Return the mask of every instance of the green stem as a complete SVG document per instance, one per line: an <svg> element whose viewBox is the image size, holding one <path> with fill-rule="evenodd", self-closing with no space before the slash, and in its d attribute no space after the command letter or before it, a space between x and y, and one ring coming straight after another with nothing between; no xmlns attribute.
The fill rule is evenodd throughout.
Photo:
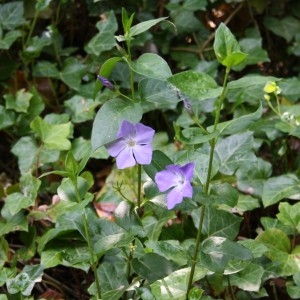
<svg viewBox="0 0 300 300"><path fill-rule="evenodd" d="M137 202L138 214L140 214L141 202L141 166L142 165L138 164L138 180L137 195Z"/></svg>
<svg viewBox="0 0 300 300"><path fill-rule="evenodd" d="M278 95L275 93L275 95L277 106L277 110L279 114L280 115L281 115L281 111L279 99Z"/></svg>
<svg viewBox="0 0 300 300"><path fill-rule="evenodd" d="M205 213L206 206L202 206L199 222L198 230L196 240L195 248L192 261L191 270L189 277L186 298L187 299L193 283L193 279L198 258L198 254L201 241L201 235L203 224ZM204 192L207 197L209 195L210 181L212 170L213 161L215 146L217 142L217 138L213 138L210 144L210 151L208 167L206 182L204 188ZM226 93L226 87L230 70L227 66L226 70L223 83L223 89L219 99L219 102L217 107L215 119L214 124L214 131L216 130L220 119L220 115L223 103Z"/></svg>
<svg viewBox="0 0 300 300"><path fill-rule="evenodd" d="M128 61L130 73L130 84L132 96L133 103L134 102L136 101L135 97L134 80L134 74L130 66L131 62L132 62L131 51L131 44L130 40L128 40L126 41L127 45L128 57Z"/></svg>
<svg viewBox="0 0 300 300"><path fill-rule="evenodd" d="M97 261L94 260L94 256L93 251L91 244L91 240L88 228L88 225L86 216L85 211L82 216L83 224L84 225L85 239L86 239L90 257L90 263L94 274L97 293L98 299L101 299L101 291L99 279L97 271ZM79 193L78 186L77 177L75 177L73 183L75 190L77 201L79 204L81 202L81 198Z"/></svg>
<svg viewBox="0 0 300 300"><path fill-rule="evenodd" d="M25 45L27 45L31 37L37 21L38 16L38 12L36 9L33 21L31 25L30 30L27 37Z"/></svg>

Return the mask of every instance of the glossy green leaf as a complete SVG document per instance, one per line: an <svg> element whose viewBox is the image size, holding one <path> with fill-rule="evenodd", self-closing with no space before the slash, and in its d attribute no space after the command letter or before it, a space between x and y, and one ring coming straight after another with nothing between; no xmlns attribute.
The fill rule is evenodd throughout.
<svg viewBox="0 0 300 300"><path fill-rule="evenodd" d="M217 84L215 80L210 76L205 73L200 73L193 71L185 71L174 75L167 80L177 88L183 93L197 100L203 100L212 98L216 98L221 95L222 89Z"/></svg>
<svg viewBox="0 0 300 300"><path fill-rule="evenodd" d="M297 260L297 256L300 253L294 253L296 254L291 253L291 243L289 237L282 231L274 228L264 231L255 239L262 243L267 247L268 247L268 251L265 255L271 260L271 264L270 268L275 270L278 276L286 276L293 275L298 269Z"/></svg>
<svg viewBox="0 0 300 300"><path fill-rule="evenodd" d="M64 178L61 183L57 190L58 196L59 194L60 199L67 201L73 202L77 202L83 199L85 195L90 187L88 183L85 179L81 177L77 177L77 192L76 190L73 183L70 178ZM77 193L78 190L78 195ZM80 199L77 198L79 197Z"/></svg>
<svg viewBox="0 0 300 300"><path fill-rule="evenodd" d="M109 262L104 262L99 267L97 273L98 271L99 280L101 283L101 295L103 299L103 300L118 299L119 299L124 292L128 285L128 283L126 279L125 273L120 272L120 271L117 267L117 266Z"/></svg>
<svg viewBox="0 0 300 300"><path fill-rule="evenodd" d="M224 122L220 122L217 126L217 129L220 133L220 135L231 135L244 131L248 130L253 123L261 118L262 114L262 106L260 105L258 109L253 113L247 114L237 118L235 118L229 121ZM213 130L213 126L211 126L206 129L210 132L214 131Z"/></svg>
<svg viewBox="0 0 300 300"><path fill-rule="evenodd" d="M103 14L103 17L101 21L97 22L96 26L99 31L99 33L94 36L93 37L88 43L85 48L85 51L89 54L93 54L97 56L98 56L103 52L112 49L116 44L114 35L118 28L117 20L113 11L110 11Z"/></svg>
<svg viewBox="0 0 300 300"><path fill-rule="evenodd" d="M0 286L2 287L7 281L7 280L12 278L16 276L17 272L17 268L16 267L12 267L8 268L4 267L5 268L1 268L0 277ZM1 297L0 299L2 300ZM6 297L5 299L7 299Z"/></svg>
<svg viewBox="0 0 300 300"><path fill-rule="evenodd" d="M21 32L17 30L12 30L14 31L10 31L5 34L4 37L1 37L0 35L0 49L8 50L11 46L18 38L22 36Z"/></svg>
<svg viewBox="0 0 300 300"><path fill-rule="evenodd" d="M249 239L245 239L238 242L250 250L254 258L258 258L265 254L268 250L267 246L266 246L262 243L256 240Z"/></svg>
<svg viewBox="0 0 300 300"><path fill-rule="evenodd" d="M39 188L41 184L41 181L30 174L29 173L24 175L23 175L20 180L20 186L21 192L16 192L11 194L7 197L5 202L5 206L9 211L12 215L14 215L18 213L21 209L26 208L35 204L36 199Z"/></svg>
<svg viewBox="0 0 300 300"><path fill-rule="evenodd" d="M80 123L93 119L95 112L94 114L94 109L99 105L91 99L87 99L83 97L76 95L74 96L68 100L64 101L65 106L70 112L72 122L76 123Z"/></svg>
<svg viewBox="0 0 300 300"><path fill-rule="evenodd" d="M70 150L71 144L68 138L71 133L71 124L70 122L63 124L58 124L52 125L46 122L40 117L38 116L31 122L30 126L37 134L40 138L43 143L47 148L57 150Z"/></svg>
<svg viewBox="0 0 300 300"><path fill-rule="evenodd" d="M41 282L42 280L43 269L42 265L26 265L23 269L16 277L12 279L8 279L7 283L6 284L8 291L11 294L15 294L19 292L21 292L22 295L26 296L30 296L33 288L36 282Z"/></svg>
<svg viewBox="0 0 300 300"><path fill-rule="evenodd" d="M268 162L258 157L256 161L249 164L245 164L240 167L236 172L237 180L237 185L240 190L251 195L255 196L262 197L263 187L265 182L272 174L272 165Z"/></svg>
<svg viewBox="0 0 300 300"><path fill-rule="evenodd" d="M230 275L230 283L232 286L236 286L241 289L245 291L259 291L260 288L262 283L264 272L264 268L258 264L250 263L241 271L237 273L233 274Z"/></svg>
<svg viewBox="0 0 300 300"><path fill-rule="evenodd" d="M48 8L52 0L37 0L37 1L35 5L36 10L39 11L39 12L44 10Z"/></svg>
<svg viewBox="0 0 300 300"><path fill-rule="evenodd" d="M35 58L39 57L43 49L47 46L51 45L52 41L50 36L48 35L42 35L41 37L35 36L30 40L28 45L26 47L23 52L23 56L28 60L31 60Z"/></svg>
<svg viewBox="0 0 300 300"><path fill-rule="evenodd" d="M172 160L162 152L158 150L154 150L152 156L152 160L150 164L148 165L144 165L143 167L148 176L154 181L155 174L159 171L164 170L167 165L173 164Z"/></svg>
<svg viewBox="0 0 300 300"><path fill-rule="evenodd" d="M135 272L140 276L145 279L146 279L150 282L153 282L159 279L163 278L169 274L173 271L174 271L174 266L170 261L163 257L155 253L150 253L146 254L142 257L138 259L134 258L132 262L132 267Z"/></svg>
<svg viewBox="0 0 300 300"><path fill-rule="evenodd" d="M145 237L145 233L140 219L137 214L135 209L134 206L126 201L122 201L116 208L114 212L115 220L118 225L122 228L128 232L141 237Z"/></svg>
<svg viewBox="0 0 300 300"><path fill-rule="evenodd" d="M33 68L33 76L36 77L59 78L59 72L55 64L48 61L38 61L36 65Z"/></svg>
<svg viewBox="0 0 300 300"><path fill-rule="evenodd" d="M37 143L34 138L27 136L19 139L12 149L12 153L18 157L18 165L22 175L30 171L34 170L38 167L38 163L48 163L57 161L59 158L59 151L43 147L41 151L40 150Z"/></svg>
<svg viewBox="0 0 300 300"><path fill-rule="evenodd" d="M16 112L25 113L26 113L29 107L30 103L30 101L33 96L31 93L27 92L23 89L18 91L17 92L15 96L14 96L10 94L3 95L6 101L6 109L12 109L16 111Z"/></svg>
<svg viewBox="0 0 300 300"><path fill-rule="evenodd" d="M24 24L25 23L25 19L23 18L24 12L24 3L22 2L14 1L9 3L1 4L0 7L0 23L3 27L3 28L8 30L12 30Z"/></svg>
<svg viewBox="0 0 300 300"><path fill-rule="evenodd" d="M159 254L161 256L165 257L166 259L171 260L178 264L179 266L183 266L187 263L188 255L181 245L180 246L179 241L175 240L168 240L166 241L147 241L146 240L145 245L155 253Z"/></svg>
<svg viewBox="0 0 300 300"><path fill-rule="evenodd" d="M75 57L71 57L66 59L63 65L63 67L60 73L59 74L60 79L67 85L71 88L77 91L79 91L80 90L81 82L83 76L86 71L87 67L77 59Z"/></svg>
<svg viewBox="0 0 300 300"><path fill-rule="evenodd" d="M252 163L256 161L256 157L252 151L253 143L253 132L246 132L244 133L232 135L224 139L219 139L216 148L216 154L220 162L220 172L224 174L231 175L242 165Z"/></svg>
<svg viewBox="0 0 300 300"><path fill-rule="evenodd" d="M170 77L172 73L168 64L162 57L156 54L152 53L146 53L141 55L138 59L130 64L130 66L134 72L135 72L146 77L148 77L160 80L165 80Z"/></svg>
<svg viewBox="0 0 300 300"><path fill-rule="evenodd" d="M300 286L295 286L287 285L287 292L289 296L293 299L299 299L300 297Z"/></svg>
<svg viewBox="0 0 300 300"><path fill-rule="evenodd" d="M297 204L290 205L289 203L285 202L281 202L279 205L279 212L276 216L280 222L284 223L283 224L291 227L299 232L300 232L300 202L295 203Z"/></svg>
<svg viewBox="0 0 300 300"><path fill-rule="evenodd" d="M233 214L223 210L219 210L211 206L207 206L205 210L204 220L203 222L202 233L204 237L208 237L215 236L222 237L230 239L234 239L237 235L239 231L240 224L242 220L241 218ZM196 228L199 226L199 220L201 213L201 208L192 211L191 215Z"/></svg>
<svg viewBox="0 0 300 300"><path fill-rule="evenodd" d="M110 75L117 62L121 61L121 57L112 57L110 58L104 62L100 69L99 74L100 75L105 78L108 78ZM97 94L101 89L103 86L104 85L100 82L102 81L97 80L95 86L93 97L95 99Z"/></svg>
<svg viewBox="0 0 300 300"><path fill-rule="evenodd" d="M168 276L151 284L151 290L156 299L173 300L185 300L186 296L187 286L190 273L190 268L183 268L172 273ZM205 277L207 270L204 268L200 268L196 267L194 275L194 281L197 281Z"/></svg>
<svg viewBox="0 0 300 300"><path fill-rule="evenodd" d="M9 248L8 242L6 241L4 237L0 237L0 269L2 269L4 265L8 260ZM0 278L0 286L2 286L1 283L1 275Z"/></svg>
<svg viewBox="0 0 300 300"><path fill-rule="evenodd" d="M232 260L248 260L252 259L252 254L250 250L243 246L235 242L229 240L223 237L213 236L215 237L210 237L204 240L201 247L200 258L201 263L211 271L219 273L223 273L228 264Z"/></svg>
<svg viewBox="0 0 300 300"><path fill-rule="evenodd" d="M160 18L154 19L141 22L131 27L129 31L129 37L132 37L142 33L148 30L149 29L162 21L167 19L169 17L162 17Z"/></svg>
<svg viewBox="0 0 300 300"><path fill-rule="evenodd" d="M164 80L160 80L149 78L145 78L139 82L139 89L140 95L142 100L153 104L153 109L165 109L163 108L170 109L175 108L180 99L179 99L175 90L171 88L170 84ZM142 105L145 106L145 104L143 101Z"/></svg>
<svg viewBox="0 0 300 300"><path fill-rule="evenodd" d="M18 231L28 231L28 222L26 217L23 212L20 212L14 215L12 215L7 211L3 208L1 212L2 218L1 220L0 218L0 236L2 236L8 233Z"/></svg>
<svg viewBox="0 0 300 300"><path fill-rule="evenodd" d="M127 100L115 99L111 99L104 104L97 113L93 124L91 141L93 150L95 150L100 147L116 139L116 135L123 120L127 120L133 123L137 123L141 119L142 115L142 110L140 104L133 104Z"/></svg>
<svg viewBox="0 0 300 300"><path fill-rule="evenodd" d="M287 42L289 42L294 38L297 33L299 33L300 27L300 21L296 18L292 16L287 16L284 18L280 19L273 17L265 17L264 21L264 25L271 31L275 34L279 36L284 38Z"/></svg>
<svg viewBox="0 0 300 300"><path fill-rule="evenodd" d="M222 22L217 29L215 34L215 38L213 46L215 54L220 63L225 66L229 68L236 65L240 64L248 55L240 51L240 47L236 39L227 26Z"/></svg>
<svg viewBox="0 0 300 300"><path fill-rule="evenodd" d="M266 207L276 203L285 198L295 199L300 199L300 182L298 178L293 174L282 175L277 177L273 177L267 180L264 184L262 197L263 205Z"/></svg>
<svg viewBox="0 0 300 300"><path fill-rule="evenodd" d="M15 112L10 110L7 110L4 106L0 105L0 129L2 129L10 126L14 124L15 122Z"/></svg>

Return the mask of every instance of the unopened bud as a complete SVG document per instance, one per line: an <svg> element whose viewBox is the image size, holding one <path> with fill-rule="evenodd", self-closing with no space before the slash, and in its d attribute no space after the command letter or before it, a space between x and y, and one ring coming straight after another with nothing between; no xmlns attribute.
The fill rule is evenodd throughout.
<svg viewBox="0 0 300 300"><path fill-rule="evenodd" d="M115 88L113 84L106 78L99 75L97 75L97 79L102 83L102 85L111 90L114 90Z"/></svg>

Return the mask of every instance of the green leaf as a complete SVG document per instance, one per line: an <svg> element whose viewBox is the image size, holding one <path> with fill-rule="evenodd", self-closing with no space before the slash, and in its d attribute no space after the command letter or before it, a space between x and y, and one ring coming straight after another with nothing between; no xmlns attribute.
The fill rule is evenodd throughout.
<svg viewBox="0 0 300 300"><path fill-rule="evenodd" d="M99 74L100 75L105 78L108 78L110 75L117 62L121 61L121 57L112 57L110 58L104 62L100 69ZM95 86L93 97L95 99L97 94L101 89L103 86L104 85L100 82L102 81L97 80Z"/></svg>
<svg viewBox="0 0 300 300"><path fill-rule="evenodd" d="M4 237L0 237L0 269L1 271L3 267L6 262L8 261L9 257L9 247L8 243L5 239ZM0 278L0 287L2 286L1 281L1 275Z"/></svg>
<svg viewBox="0 0 300 300"><path fill-rule="evenodd" d="M46 122L40 117L38 116L31 122L30 126L37 134L41 139L45 146L50 149L59 150L70 150L71 144L68 138L71 133L71 124L70 122L63 124L58 124L52 125Z"/></svg>
<svg viewBox="0 0 300 300"><path fill-rule="evenodd" d="M282 175L277 177L273 177L267 180L264 185L263 190L262 199L264 207L266 207L276 203L285 198L294 199L300 200L300 182L298 178L293 174Z"/></svg>
<svg viewBox="0 0 300 300"><path fill-rule="evenodd" d="M130 64L130 68L135 72L146 77L148 77L160 80L165 80L170 77L172 73L168 64L163 58L156 54L152 53L145 53L140 56L136 61Z"/></svg>
<svg viewBox="0 0 300 300"><path fill-rule="evenodd" d="M197 100L203 100L213 98L217 98L222 93L222 88L218 86L215 80L210 76L205 73L200 73L193 71L185 71L174 75L167 80L177 88L183 93Z"/></svg>
<svg viewBox="0 0 300 300"><path fill-rule="evenodd" d="M55 64L51 62L47 61L38 61L36 65L33 68L32 75L35 77L44 77L55 78L59 78L59 72Z"/></svg>
<svg viewBox="0 0 300 300"><path fill-rule="evenodd" d="M172 272L173 270L174 272L174 266L170 261L163 257L155 253L150 253L146 254L140 258L134 258L132 261L132 267L135 272L140 276L143 278L148 280L149 282L153 282L166 276Z"/></svg>
<svg viewBox="0 0 300 300"><path fill-rule="evenodd" d="M262 277L264 273L264 268L258 264L250 263L241 271L235 274L228 275L230 276L230 283L232 286L236 286L241 289L245 291L259 291L261 286L262 281Z"/></svg>
<svg viewBox="0 0 300 300"><path fill-rule="evenodd" d="M159 254L160 256L164 257L169 260L171 260L178 264L179 266L183 266L187 263L188 255L187 253L181 245L180 247L179 241L175 240L157 241L152 241L150 240L145 242L145 245L149 248L155 253Z"/></svg>
<svg viewBox="0 0 300 300"><path fill-rule="evenodd" d="M150 164L148 165L144 165L143 167L148 176L154 181L155 174L159 171L160 171L164 170L167 165L173 164L173 161L162 152L158 150L154 150L152 154L152 160Z"/></svg>
<svg viewBox="0 0 300 300"><path fill-rule="evenodd" d="M32 171L39 167L38 163L42 164L47 163L56 162L59 158L59 151L48 149L44 147L41 150L38 146L37 143L33 137L26 136L28 137L23 137L19 139L12 149L12 153L18 157L18 164L21 174L24 174L30 171Z"/></svg>
<svg viewBox="0 0 300 300"><path fill-rule="evenodd" d="M271 269L272 267L278 276L288 276L292 275L299 270L297 260L298 262L297 256L300 253L294 253L296 254L291 253L291 243L289 237L282 231L276 228L272 228L265 231L260 234L256 239L258 241L262 243L269 248L265 255L271 260Z"/></svg>
<svg viewBox="0 0 300 300"><path fill-rule="evenodd" d="M229 240L223 237L213 236L215 237L210 237L204 240L201 247L200 258L201 263L211 271L219 273L223 273L228 264L232 260L236 261L239 260L248 260L252 259L252 254L250 250L240 244Z"/></svg>
<svg viewBox="0 0 300 300"><path fill-rule="evenodd" d="M256 161L249 164L245 164L240 167L239 168L236 173L237 179L237 186L239 190L245 193L258 197L262 197L264 183L272 174L272 165L268 162L258 157Z"/></svg>
<svg viewBox="0 0 300 300"><path fill-rule="evenodd" d="M232 135L224 139L219 139L216 148L216 154L221 164L220 167L220 172L227 175L231 175L240 167L244 164L252 163L256 161L256 157L252 151L253 143L253 132L246 132L244 133Z"/></svg>
<svg viewBox="0 0 300 300"><path fill-rule="evenodd" d="M1 268L0 277L0 285L1 287L6 283L8 279L15 277L15 276L17 273L17 268L15 267L11 267L7 268ZM8 299L6 298L5 298L6 300ZM0 298L2 300L1 297Z"/></svg>
<svg viewBox="0 0 300 300"><path fill-rule="evenodd" d="M102 15L102 20L98 22L97 22L96 26L99 31L99 33L94 36L93 37L88 43L85 48L85 51L89 54L93 54L97 56L99 56L102 52L110 50L116 46L116 44L114 34L117 31L118 27L117 21L115 16L114 11L110 11L105 13Z"/></svg>
<svg viewBox="0 0 300 300"><path fill-rule="evenodd" d="M94 109L99 105L91 99L87 99L83 97L76 95L74 96L68 100L64 101L64 104L66 108L70 110L70 112L71 118L74 123L80 123L93 119L94 115Z"/></svg>
<svg viewBox="0 0 300 300"><path fill-rule="evenodd" d="M41 181L35 177L34 177L29 173L27 173L20 178L20 184L21 194L20 192L16 192L9 195L6 199L5 204L5 208L9 211L11 215L14 215L18 213L21 209L26 208L35 204L36 199L39 188L41 184Z"/></svg>
<svg viewBox="0 0 300 300"><path fill-rule="evenodd" d="M6 101L6 109L12 109L16 111L16 112L25 113L26 113L29 107L30 103L30 101L33 96L31 93L27 92L23 89L18 91L17 92L15 96L14 96L10 94L3 95Z"/></svg>
<svg viewBox="0 0 300 300"><path fill-rule="evenodd" d="M18 274L15 278L11 279L8 279L7 283L6 283L8 291L11 294L15 294L19 292L21 292L22 295L26 296L30 296L33 288L36 282L41 282L42 280L43 268L41 265L26 265L22 271L22 272Z"/></svg>
<svg viewBox="0 0 300 300"><path fill-rule="evenodd" d="M101 283L101 295L103 299L103 300L118 299L119 299L124 292L128 285L128 283L126 279L125 273L120 272L120 270L113 264L109 262L105 262L100 265L100 266L97 271L98 273L99 279Z"/></svg>
<svg viewBox="0 0 300 300"><path fill-rule="evenodd" d="M261 118L262 114L262 105L260 105L258 109L253 113L247 114L229 121L224 122L220 122L217 126L217 129L220 133L220 135L232 135L240 132L245 131L250 128L250 127L253 123ZM213 126L210 126L206 129L210 132L213 132Z"/></svg>
<svg viewBox="0 0 300 300"><path fill-rule="evenodd" d="M117 207L115 210L114 214L115 218L115 222L122 228L128 232L141 237L145 237L145 233L140 219L137 214L134 208L134 206L125 201L122 201Z"/></svg>
<svg viewBox="0 0 300 300"><path fill-rule="evenodd" d="M151 288L152 292L156 299L173 300L186 300L186 294L187 288L190 272L190 268L185 268L176 271L172 273L168 276L151 284ZM207 270L203 268L196 267L194 275L194 281L197 281L205 277Z"/></svg>
<svg viewBox="0 0 300 300"><path fill-rule="evenodd" d="M0 23L3 27L3 28L8 30L12 30L24 24L25 23L25 19L23 18L24 12L24 3L19 1L15 1L7 3L3 4L0 4Z"/></svg>
<svg viewBox="0 0 300 300"><path fill-rule="evenodd" d="M129 37L132 37L142 33L148 30L149 29L162 21L167 19L169 17L162 17L160 18L154 19L141 22L131 27L129 31Z"/></svg>
<svg viewBox="0 0 300 300"><path fill-rule="evenodd" d="M220 63L228 68L240 64L246 57L248 55L240 51L240 47L236 39L231 32L227 26L222 22L217 29L215 35L215 40L213 45L215 54Z"/></svg>
<svg viewBox="0 0 300 300"><path fill-rule="evenodd" d="M5 107L1 105L0 106L0 129L2 129L8 127L9 127L15 123L15 112L10 110L5 109Z"/></svg>
<svg viewBox="0 0 300 300"><path fill-rule="evenodd" d="M299 33L300 27L300 21L294 17L290 15L286 17L280 20L280 19L273 17L265 17L264 20L264 25L271 31L277 35L282 37L288 42L289 42Z"/></svg>
<svg viewBox="0 0 300 300"><path fill-rule="evenodd" d="M207 206L205 210L204 220L203 222L202 233L204 237L208 237L215 236L222 237L230 239L234 239L237 236L242 218L235 215L226 211L219 210L211 206ZM201 213L201 208L192 211L191 215L194 223L197 229L200 220L199 220Z"/></svg>
<svg viewBox="0 0 300 300"><path fill-rule="evenodd" d="M28 223L27 219L24 215L22 211L14 215L11 215L8 210L4 212L4 208L3 208L1 213L2 215L2 219L0 219L0 236L6 235L8 233L18 231L28 231Z"/></svg>
<svg viewBox="0 0 300 300"><path fill-rule="evenodd" d="M77 177L77 190L76 190L72 181L70 178L64 178L61 183L59 187L57 188L57 192L59 196L60 199L67 201L73 202L77 202L85 197L85 195L90 187L88 183L85 179L81 177ZM77 199L79 195L80 199Z"/></svg>
<svg viewBox="0 0 300 300"><path fill-rule="evenodd" d="M151 103L153 108L151 109L174 109L179 101L182 101L178 97L176 91L170 87L169 83L163 80L159 80L150 78L145 78L139 82L139 86L138 88L141 98L144 102L141 104L145 107L146 106L145 101Z"/></svg>
<svg viewBox="0 0 300 300"><path fill-rule="evenodd" d="M40 36L42 37L35 36L31 39L29 44L27 45L22 54L26 59L31 60L35 58L39 57L43 49L47 46L51 45L52 42L51 37L52 36L46 35Z"/></svg>
<svg viewBox="0 0 300 300"><path fill-rule="evenodd" d="M11 46L18 38L22 36L21 32L17 30L14 30L7 33L6 33L4 37L0 39L0 49L8 50Z"/></svg>
<svg viewBox="0 0 300 300"><path fill-rule="evenodd" d="M35 5L36 10L40 12L48 8L52 0L37 0L36 4Z"/></svg>
<svg viewBox="0 0 300 300"><path fill-rule="evenodd" d="M95 150L108 143L116 139L116 135L123 120L128 120L133 123L137 123L141 119L142 115L142 110L140 104L133 104L127 100L115 99L111 99L104 104L97 113L93 124L91 141L93 150Z"/></svg>
<svg viewBox="0 0 300 300"><path fill-rule="evenodd" d="M295 203L297 204L291 205L286 202L281 202L279 205L279 213L276 215L279 221L281 221L284 225L289 226L290 226L295 230L297 230L299 234L300 232L300 202Z"/></svg>
<svg viewBox="0 0 300 300"><path fill-rule="evenodd" d="M71 88L77 91L81 90L80 89L82 77L86 71L87 67L74 57L71 57L66 59L63 65L63 68L59 74L60 79Z"/></svg>

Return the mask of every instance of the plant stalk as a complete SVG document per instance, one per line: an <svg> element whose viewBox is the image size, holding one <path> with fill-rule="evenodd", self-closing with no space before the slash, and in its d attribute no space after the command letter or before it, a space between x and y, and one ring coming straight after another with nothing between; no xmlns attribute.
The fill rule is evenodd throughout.
<svg viewBox="0 0 300 300"><path fill-rule="evenodd" d="M187 299L193 283L193 279L198 258L198 254L201 241L201 235L203 224L205 213L206 206L202 206L199 222L198 230L196 240L195 248L192 261L191 270L189 277L187 290L186 295L186 299ZM223 87L222 92L220 96L219 101L217 108L216 113L214 124L214 131L216 130L219 122L220 118L221 111L226 94L226 87L230 70L227 66L226 70L223 83ZM206 196L209 196L210 179L211 177L213 161L215 147L217 142L217 138L213 138L210 144L210 151L208 167L206 182L204 188L204 192Z"/></svg>

